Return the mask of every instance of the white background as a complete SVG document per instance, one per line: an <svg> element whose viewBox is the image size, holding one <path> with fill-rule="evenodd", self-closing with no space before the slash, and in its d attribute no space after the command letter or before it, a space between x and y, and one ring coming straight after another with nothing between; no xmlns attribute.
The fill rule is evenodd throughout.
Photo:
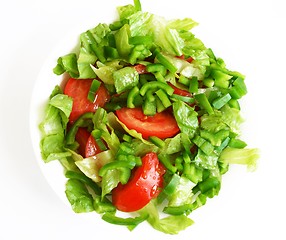
<svg viewBox="0 0 286 240"><path fill-rule="evenodd" d="M49 55L74 27L81 27L83 31L99 22L104 22L115 17L115 7L133 1L119 0L92 1L88 0L51 0L47 1L37 0L11 0L1 4L0 11L0 115L0 239L95 239L99 237L118 239L190 239L194 240L217 239L286 239L285 224L286 209L285 186L286 157L285 102L285 69L286 44L285 31L285 7L282 0L261 1L241 0L237 1L223 0L178 0L174 1L152 0L142 0L142 9L169 18L177 18L190 17L201 23L194 31L215 53L226 61L228 67L245 73L249 93L242 101L243 113L246 121L243 127L243 138L249 143L249 147L258 147L262 153L256 173L250 173L243 167L232 167L224 178L221 192L219 196L209 201L207 205L190 215L196 223L185 231L175 237L156 232L146 225L140 226L131 233L123 227L115 227L104 222L95 214L75 214L55 193L44 176L32 148L29 123L30 102L33 88L41 69Z"/></svg>

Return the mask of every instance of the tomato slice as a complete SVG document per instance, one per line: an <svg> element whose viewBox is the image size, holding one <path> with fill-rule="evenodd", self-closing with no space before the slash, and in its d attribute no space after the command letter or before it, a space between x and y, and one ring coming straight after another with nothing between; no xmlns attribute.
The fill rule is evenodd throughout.
<svg viewBox="0 0 286 240"><path fill-rule="evenodd" d="M91 134L84 128L79 128L76 134L75 138L78 143L79 143L79 147L78 150L79 154L86 158L89 157L96 155L96 154L101 152L100 148L99 147Z"/></svg>
<svg viewBox="0 0 286 240"><path fill-rule="evenodd" d="M120 121L126 125L128 129L133 129L142 134L143 139L147 139L151 136L156 136L162 139L175 136L179 132L179 128L175 119L173 115L169 111L165 111L157 113L153 116L145 116L141 108L122 108L118 110L117 109L116 113Z"/></svg>
<svg viewBox="0 0 286 240"><path fill-rule="evenodd" d="M95 112L98 107L102 107L106 104L105 103L109 101L110 97L108 92L106 88L105 88L103 84L102 83L97 91L96 96L94 102L91 102L87 97L93 80L91 79L76 79L70 78L67 82L64 89L64 94L65 94L73 98L73 105L71 114L69 119L72 124L78 117L87 112Z"/></svg>
<svg viewBox="0 0 286 240"><path fill-rule="evenodd" d="M164 167L159 161L156 153L151 152L145 155L142 159L142 166L138 167L133 173L128 183L124 185L120 183L112 192L112 203L118 210L126 212L131 212L136 211L140 209L150 202L150 200L157 197L163 187L163 176L166 171Z"/></svg>
<svg viewBox="0 0 286 240"><path fill-rule="evenodd" d="M172 87L174 90L174 94L176 94L182 96L191 97L192 95L191 93L185 90L177 88L177 87L170 83L167 84Z"/></svg>

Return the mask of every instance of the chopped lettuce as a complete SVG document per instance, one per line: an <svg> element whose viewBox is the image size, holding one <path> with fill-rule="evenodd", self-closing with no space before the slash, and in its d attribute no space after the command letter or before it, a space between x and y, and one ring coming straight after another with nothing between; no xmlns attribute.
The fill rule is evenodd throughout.
<svg viewBox="0 0 286 240"><path fill-rule="evenodd" d="M59 153L66 152L64 149L64 143L66 127L68 122L68 118L71 112L72 108L72 99L67 96L63 94L59 86L56 86L53 91L50 97L46 111L45 119L40 123L39 128L43 137L40 143L40 146L43 159L48 162L48 161L55 160L56 156L61 158L65 158L65 155L59 155Z"/></svg>
<svg viewBox="0 0 286 240"><path fill-rule="evenodd" d="M186 133L191 139L193 137L198 127L198 122L197 113L193 108L181 101L177 101L173 103L173 109L175 118L182 133Z"/></svg>
<svg viewBox="0 0 286 240"><path fill-rule="evenodd" d="M99 182L101 181L101 177L99 175L99 171L102 166L112 161L113 161L114 157L110 150L106 150L106 151L99 153L94 156L86 158L84 158L79 155L80 160L75 161L76 166L81 170L84 174L95 182ZM74 153L72 154L77 154L75 153Z"/></svg>
<svg viewBox="0 0 286 240"><path fill-rule="evenodd" d="M191 219L184 215L170 216L162 218L160 218L160 213L159 215L158 209L156 205L156 201L152 201L142 209L138 211L141 215L146 214L144 215L148 214L147 222L155 229L164 233L169 234L177 234L181 231L192 225L194 223Z"/></svg>
<svg viewBox="0 0 286 240"><path fill-rule="evenodd" d="M126 67L119 70L113 72L114 85L117 93L121 93L127 90L129 90L133 87L137 85L139 81L139 75L137 71L134 68L130 67Z"/></svg>
<svg viewBox="0 0 286 240"><path fill-rule="evenodd" d="M244 149L228 147L224 149L219 157L220 161L231 164L242 164L247 166L248 170L252 171L256 169L257 164L257 160L259 157L259 150L255 148L250 149L244 148Z"/></svg>
<svg viewBox="0 0 286 240"><path fill-rule="evenodd" d="M73 210L77 213L90 212L94 210L93 203L93 199L91 195L89 193L85 185L81 181L74 179L69 179L66 184L66 190L65 192L68 199L71 204Z"/></svg>

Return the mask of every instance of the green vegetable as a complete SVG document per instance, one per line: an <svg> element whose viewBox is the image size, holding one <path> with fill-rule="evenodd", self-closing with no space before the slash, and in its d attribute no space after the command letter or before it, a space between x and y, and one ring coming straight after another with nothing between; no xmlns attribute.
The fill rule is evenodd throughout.
<svg viewBox="0 0 286 240"><path fill-rule="evenodd" d="M95 99L96 93L101 84L100 81L94 79L92 82L90 89L88 93L88 97L87 97L92 103Z"/></svg>
<svg viewBox="0 0 286 240"><path fill-rule="evenodd" d="M55 74L60 75L64 73L65 72L69 73L70 76L76 78L79 76L79 72L77 66L77 59L76 54L75 54L72 53L65 56L59 58L56 66L53 70Z"/></svg>
<svg viewBox="0 0 286 240"><path fill-rule="evenodd" d="M249 170L252 171L256 169L257 161L257 160L259 157L259 150L255 148L251 149L242 149L238 148L226 147L222 152L219 159L221 159L219 160L226 163L237 164L242 164L246 165Z"/></svg>
<svg viewBox="0 0 286 240"><path fill-rule="evenodd" d="M94 210L93 203L93 199L92 197L85 186L81 181L74 179L69 179L66 184L66 190L65 192L68 199L74 211L74 212L79 213L86 212L90 212Z"/></svg>
<svg viewBox="0 0 286 240"><path fill-rule="evenodd" d="M121 225L125 225L131 227L131 230L139 224L144 221L148 218L148 215L146 213L145 215L141 214L140 216L132 218L124 218L118 217L111 213L105 213L102 217L103 220L112 224Z"/></svg>
<svg viewBox="0 0 286 240"><path fill-rule="evenodd" d="M40 144L42 156L45 161L55 160L55 157L48 157L50 156L54 156L59 153L66 152L64 149L64 136L66 132L66 127L68 122L68 118L71 112L72 108L72 99L65 95L63 95L61 89L57 85L53 91L50 97L46 111L45 117L41 123L40 122L39 128L43 137ZM65 156L61 156L64 158L65 160Z"/></svg>
<svg viewBox="0 0 286 240"><path fill-rule="evenodd" d="M169 234L178 234L180 231L185 229L190 226L194 223L191 219L184 215L170 216L162 218L160 218L157 207L155 202L151 201L149 204L139 211L140 215L143 216L148 216L147 220L150 225L155 229L162 232Z"/></svg>
<svg viewBox="0 0 286 240"><path fill-rule="evenodd" d="M126 67L119 70L113 72L113 76L115 88L117 93L121 93L126 90L130 89L138 84L139 80L139 75L137 71L133 68L129 67Z"/></svg>
<svg viewBox="0 0 286 240"><path fill-rule="evenodd" d="M173 109L175 118L182 133L186 133L191 139L193 137L199 125L198 121L197 114L194 109L183 102L181 101L177 101L173 103Z"/></svg>

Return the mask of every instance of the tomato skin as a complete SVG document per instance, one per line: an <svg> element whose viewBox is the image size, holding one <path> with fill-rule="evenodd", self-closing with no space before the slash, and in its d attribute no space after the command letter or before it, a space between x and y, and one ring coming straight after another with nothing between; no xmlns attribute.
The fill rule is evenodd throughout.
<svg viewBox="0 0 286 240"><path fill-rule="evenodd" d="M174 90L174 94L180 95L181 96L192 97L192 94L189 92L185 90L177 88L177 87L170 83L167 84L172 87Z"/></svg>
<svg viewBox="0 0 286 240"><path fill-rule="evenodd" d="M137 74L144 74L148 73L146 69L146 66L142 64L137 64L134 66L135 70L139 73Z"/></svg>
<svg viewBox="0 0 286 240"><path fill-rule="evenodd" d="M78 79L70 78L67 82L64 89L64 94L65 94L73 98L73 104L72 111L69 118L69 119L72 124L78 117L87 112L95 112L98 107L102 107L106 104L105 103L109 101L110 97L108 92L106 88L105 88L103 84L102 83L97 91L94 102L89 101L87 97L89 92L90 87L92 83L93 79Z"/></svg>
<svg viewBox="0 0 286 240"><path fill-rule="evenodd" d="M78 143L79 143L79 147L78 150L79 154L86 158L89 157L96 155L96 154L101 152L100 148L99 147L91 134L84 128L79 128L76 134L75 138Z"/></svg>
<svg viewBox="0 0 286 240"><path fill-rule="evenodd" d="M172 114L168 111L164 111L159 113L157 113L153 116L145 116L141 108L122 108L116 111L117 116L121 122L122 122L126 125L128 129L133 129L142 134L143 139L147 139L151 136L155 136L162 139L174 136L180 131L176 121Z"/></svg>
<svg viewBox="0 0 286 240"><path fill-rule="evenodd" d="M145 155L142 159L142 166L138 167L133 173L128 183L123 186L120 182L118 185L112 192L112 203L118 210L126 212L131 212L136 211L142 208L152 200L150 199L156 198L160 193L163 186L163 176L166 171L164 167L159 161L156 153L151 152Z"/></svg>

